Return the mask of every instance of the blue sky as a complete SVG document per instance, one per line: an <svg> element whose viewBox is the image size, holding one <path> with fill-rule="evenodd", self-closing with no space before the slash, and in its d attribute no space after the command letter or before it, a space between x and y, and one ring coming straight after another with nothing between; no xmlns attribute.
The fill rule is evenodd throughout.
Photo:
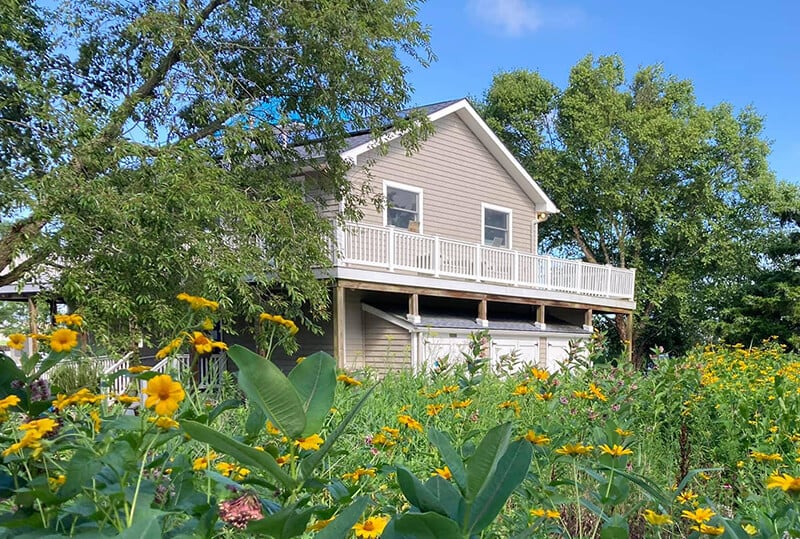
<svg viewBox="0 0 800 539"><path fill-rule="evenodd" d="M800 183L800 3L793 0L731 1L706 0L658 2L622 0L542 1L538 0L429 0L420 9L420 20L431 27L433 48L439 60L427 69L416 67L410 76L416 105L465 96L481 96L490 85L494 73L521 68L539 71L545 77L563 88L572 66L585 55L620 54L630 75L643 65L663 64L666 73L693 81L698 101L709 107L724 101L738 109L751 104L765 119L764 137L772 141L771 167L779 178Z"/></svg>

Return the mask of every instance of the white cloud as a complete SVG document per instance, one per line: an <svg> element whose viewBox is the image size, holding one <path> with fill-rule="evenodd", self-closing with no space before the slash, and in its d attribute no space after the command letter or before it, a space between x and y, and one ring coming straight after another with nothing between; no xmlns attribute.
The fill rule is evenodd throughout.
<svg viewBox="0 0 800 539"><path fill-rule="evenodd" d="M507 36L515 37L534 32L546 24L554 24L559 26L570 25L582 17L579 11L567 8L548 9L530 0L467 0L467 11L477 23L491 28Z"/></svg>

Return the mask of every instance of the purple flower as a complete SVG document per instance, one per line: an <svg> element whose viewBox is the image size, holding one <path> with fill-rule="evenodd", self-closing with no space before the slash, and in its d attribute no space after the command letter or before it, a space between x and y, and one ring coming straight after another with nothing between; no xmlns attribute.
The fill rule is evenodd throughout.
<svg viewBox="0 0 800 539"><path fill-rule="evenodd" d="M620 405L618 404L614 404L611 406L611 410L614 412L616 412L620 410Z"/></svg>
<svg viewBox="0 0 800 539"><path fill-rule="evenodd" d="M566 405L569 403L569 399L565 396L561 396L559 399L559 402L564 405Z"/></svg>

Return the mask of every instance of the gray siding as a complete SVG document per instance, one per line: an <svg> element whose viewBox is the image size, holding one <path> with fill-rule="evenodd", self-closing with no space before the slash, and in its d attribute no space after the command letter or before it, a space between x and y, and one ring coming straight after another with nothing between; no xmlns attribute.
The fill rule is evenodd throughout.
<svg viewBox="0 0 800 539"><path fill-rule="evenodd" d="M411 368L411 337L408 331L369 313L364 313L364 347L365 359L364 366L374 371L380 376L392 371Z"/></svg>
<svg viewBox="0 0 800 539"><path fill-rule="evenodd" d="M408 157L398 141L392 141L387 155L376 155L374 151L359 157L359 163L375 160L369 170L372 188L381 194L384 181L396 182L423 189L422 212L423 232L427 235L437 235L446 238L472 242L482 242L482 203L504 207L512 210L512 249L531 252L531 229L535 211L534 204L458 116L453 114L435 122L435 133L425 141L419 151ZM383 226L383 214L372 207L365 207L363 223ZM362 168L351 173L356 189L367 177Z"/></svg>

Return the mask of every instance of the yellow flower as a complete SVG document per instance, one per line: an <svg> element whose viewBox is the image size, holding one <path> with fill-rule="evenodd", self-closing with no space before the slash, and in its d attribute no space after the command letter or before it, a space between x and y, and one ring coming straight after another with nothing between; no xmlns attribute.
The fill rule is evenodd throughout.
<svg viewBox="0 0 800 539"><path fill-rule="evenodd" d="M350 473L346 473L342 475L342 479L348 479L354 482L358 482L361 477L368 476L374 477L377 471L373 468L364 468L358 467L354 472Z"/></svg>
<svg viewBox="0 0 800 539"><path fill-rule="evenodd" d="M444 409L444 405L440 404L430 404L426 406L426 411L427 415L432 417L437 415Z"/></svg>
<svg viewBox="0 0 800 539"><path fill-rule="evenodd" d="M337 381L343 382L347 386L358 386L362 385L362 382L345 374L341 374L337 377Z"/></svg>
<svg viewBox="0 0 800 539"><path fill-rule="evenodd" d="M304 438L299 438L293 443L303 450L318 450L325 441L317 434L313 434L309 436Z"/></svg>
<svg viewBox="0 0 800 539"><path fill-rule="evenodd" d="M442 387L440 391L444 393L452 393L458 391L459 387L456 385L447 385Z"/></svg>
<svg viewBox="0 0 800 539"><path fill-rule="evenodd" d="M383 447L388 448L396 445L396 442L387 438L383 433L378 433L373 436L372 441L372 445L378 447Z"/></svg>
<svg viewBox="0 0 800 539"><path fill-rule="evenodd" d="M703 534L715 536L721 535L725 532L725 528L721 526L712 526L702 523L698 524L700 525L692 526L691 529L699 532Z"/></svg>
<svg viewBox="0 0 800 539"><path fill-rule="evenodd" d="M308 526L306 531L320 531L329 525L335 519L332 518L328 519L318 520L313 524Z"/></svg>
<svg viewBox="0 0 800 539"><path fill-rule="evenodd" d="M281 431L273 425L271 421L267 419L266 426L266 430L268 434L275 435L280 435Z"/></svg>
<svg viewBox="0 0 800 539"><path fill-rule="evenodd" d="M131 374L139 374L151 370L151 366L137 365L136 366L132 366L127 369Z"/></svg>
<svg viewBox="0 0 800 539"><path fill-rule="evenodd" d="M634 451L615 444L611 448L606 444L602 444L599 448L602 453L610 455L613 457L620 457L626 455L632 455Z"/></svg>
<svg viewBox="0 0 800 539"><path fill-rule="evenodd" d="M470 399L466 399L459 401L455 401L451 404L451 408L455 409L462 408L466 408L472 404L472 400Z"/></svg>
<svg viewBox="0 0 800 539"><path fill-rule="evenodd" d="M184 400L185 396L185 392L179 382L172 380L171 376L167 375L159 375L149 380L146 388L143 393L148 396L145 402L146 408L153 408L156 414L160 416L171 416L177 411L180 402Z"/></svg>
<svg viewBox="0 0 800 539"><path fill-rule="evenodd" d="M236 481L239 481L245 478L250 473L249 469L225 462L219 462L215 467L221 474L227 477L230 477Z"/></svg>
<svg viewBox="0 0 800 539"><path fill-rule="evenodd" d="M686 510L682 511L681 516L686 519L691 520L699 524L705 523L709 521L716 513L710 509L701 507L693 511Z"/></svg>
<svg viewBox="0 0 800 539"><path fill-rule="evenodd" d="M274 315L267 313L263 313L259 316L259 320L262 322L268 321L284 327L288 330L291 335L295 335L298 331L298 327L296 325L292 320L288 320L279 315Z"/></svg>
<svg viewBox="0 0 800 539"><path fill-rule="evenodd" d="M529 392L529 388L525 385L523 384L519 384L521 385L516 386L513 392L512 391L512 396L520 396L525 395Z"/></svg>
<svg viewBox="0 0 800 539"><path fill-rule="evenodd" d="M537 508L529 511L530 515L534 517L542 518L559 519L561 514L557 511L551 509Z"/></svg>
<svg viewBox="0 0 800 539"><path fill-rule="evenodd" d="M59 476L53 477L48 477L48 485L51 490L55 491L66 482L66 476L62 474L57 475Z"/></svg>
<svg viewBox="0 0 800 539"><path fill-rule="evenodd" d="M395 438L399 437L400 433L400 430L392 427L384 426L381 430L387 433L393 437Z"/></svg>
<svg viewBox="0 0 800 539"><path fill-rule="evenodd" d="M585 455L591 452L595 448L590 445L583 445L581 442L576 444L567 444L556 450L555 451L556 454L567 456L574 456Z"/></svg>
<svg viewBox="0 0 800 539"><path fill-rule="evenodd" d="M17 333L13 333L8 336L8 346L13 349L22 350L24 347L26 339L25 335Z"/></svg>
<svg viewBox="0 0 800 539"><path fill-rule="evenodd" d="M435 468L435 471L430 475L434 476L438 476L448 480L452 479L452 474L448 466L444 466L443 468Z"/></svg>
<svg viewBox="0 0 800 539"><path fill-rule="evenodd" d="M189 337L190 340L196 351L200 354L205 354L212 353L214 349L223 350L227 350L228 348L227 344L219 341L212 341L204 333L195 331Z"/></svg>
<svg viewBox="0 0 800 539"><path fill-rule="evenodd" d="M550 375L548 371L534 367L531 370L532 376L536 379L542 381L547 381Z"/></svg>
<svg viewBox="0 0 800 539"><path fill-rule="evenodd" d="M69 326L77 327L81 327L83 323L83 319L81 315L77 314L69 314L65 315L57 314L55 317L55 324L63 324Z"/></svg>
<svg viewBox="0 0 800 539"><path fill-rule="evenodd" d="M205 456L194 459L192 469L195 471L200 471L205 470L209 468L210 462L217 459L218 455L213 451L209 451Z"/></svg>
<svg viewBox="0 0 800 539"><path fill-rule="evenodd" d="M19 397L15 395L10 395L0 400L0 412L5 412L9 408L18 405L20 401Z"/></svg>
<svg viewBox="0 0 800 539"><path fill-rule="evenodd" d="M205 330L206 331L211 331L214 327L214 322L208 317L206 317L200 325L201 329Z"/></svg>
<svg viewBox="0 0 800 539"><path fill-rule="evenodd" d="M753 525L748 523L749 524L745 524L742 526L745 532L749 535L754 536L758 533L758 529Z"/></svg>
<svg viewBox="0 0 800 539"><path fill-rule="evenodd" d="M187 302L192 310L201 310L199 309L207 308L213 312L217 310L219 306L218 302L208 300L204 298L196 296L192 296L185 293L181 293L176 296L178 300Z"/></svg>
<svg viewBox="0 0 800 539"><path fill-rule="evenodd" d="M355 524L352 528L357 538L362 539L375 539L380 537L390 518L382 516L374 516L367 519L364 522Z"/></svg>
<svg viewBox="0 0 800 539"><path fill-rule="evenodd" d="M69 396L62 394L58 394L56 399L53 401L53 405L59 412L68 406L74 404L96 404L102 401L106 397L103 395L97 395L93 393L86 388L83 388Z"/></svg>
<svg viewBox="0 0 800 539"><path fill-rule="evenodd" d="M536 399L542 401L547 401L551 400L553 396L553 392L543 392L541 393L537 393L535 396Z"/></svg>
<svg viewBox="0 0 800 539"><path fill-rule="evenodd" d="M753 451L750 456L755 460L759 462L781 462L784 460L780 454L776 453L769 454L757 451Z"/></svg>
<svg viewBox="0 0 800 539"><path fill-rule="evenodd" d="M600 388L593 383L590 383L589 388L590 392L597 398L601 401L605 402L608 400L607 398L603 393Z"/></svg>
<svg viewBox="0 0 800 539"><path fill-rule="evenodd" d="M283 466L292 460L292 454L288 454L285 455L279 456L275 459L277 464L280 466Z"/></svg>
<svg viewBox="0 0 800 539"><path fill-rule="evenodd" d="M632 431L621 429L623 428L616 428L615 431L617 434L623 437L627 437L632 435L633 433Z"/></svg>
<svg viewBox="0 0 800 539"><path fill-rule="evenodd" d="M127 395L128 394L121 394L117 395L114 395L114 399L121 404L125 405L129 405L140 401L140 397Z"/></svg>
<svg viewBox="0 0 800 539"><path fill-rule="evenodd" d="M529 429L527 433L524 438L524 439L535 445L546 445L551 441L550 438L543 434L539 434Z"/></svg>
<svg viewBox="0 0 800 539"><path fill-rule="evenodd" d="M60 328L53 332L50 336L50 343L51 349L55 352L68 352L78 345L77 336L78 338L78 333L72 330L64 328Z"/></svg>
<svg viewBox="0 0 800 539"><path fill-rule="evenodd" d="M92 409L89 414L93 424L94 432L99 433L100 432L102 421L97 411Z"/></svg>
<svg viewBox="0 0 800 539"><path fill-rule="evenodd" d="M644 513L644 517L647 522L652 525L657 526L672 524L673 522L669 514L662 514L656 513L648 508Z"/></svg>
<svg viewBox="0 0 800 539"><path fill-rule="evenodd" d="M585 391L573 391L573 395L574 397L588 400L592 400L595 399L593 395Z"/></svg>
<svg viewBox="0 0 800 539"><path fill-rule="evenodd" d="M792 494L796 494L800 493L800 477L796 477L786 474L778 475L780 474L773 474L767 481L766 485L768 489L779 488L785 492Z"/></svg>
<svg viewBox="0 0 800 539"><path fill-rule="evenodd" d="M153 418L154 417L148 418L149 422L155 423L156 426L167 430L179 427L179 423L173 419L169 417L163 416L159 416L161 417Z"/></svg>
<svg viewBox="0 0 800 539"><path fill-rule="evenodd" d="M403 425L410 429L416 430L422 433L423 429L423 425L412 417L408 415L398 415L398 422Z"/></svg>
<svg viewBox="0 0 800 539"><path fill-rule="evenodd" d="M690 489L687 489L677 496L676 499L680 504L686 504L691 502L699 496Z"/></svg>
<svg viewBox="0 0 800 539"><path fill-rule="evenodd" d="M165 358L180 348L183 343L183 338L176 338L171 341L156 353L155 357L160 360Z"/></svg>

